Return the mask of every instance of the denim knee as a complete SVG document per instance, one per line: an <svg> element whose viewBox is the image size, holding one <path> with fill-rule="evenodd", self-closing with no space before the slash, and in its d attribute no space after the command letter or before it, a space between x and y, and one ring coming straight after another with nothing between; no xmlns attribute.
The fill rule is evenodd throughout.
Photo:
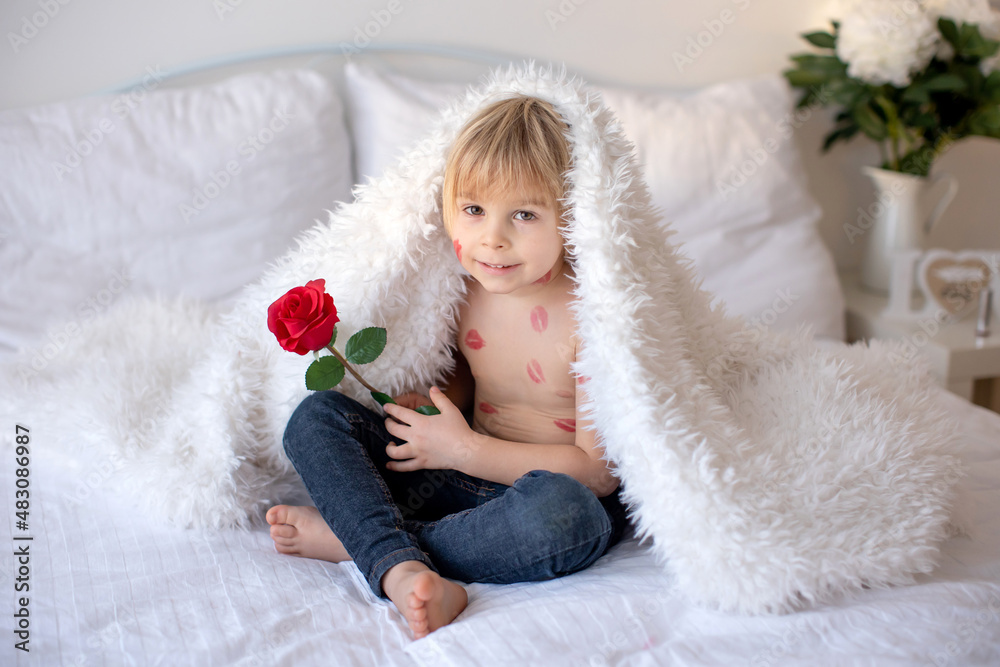
<svg viewBox="0 0 1000 667"><path fill-rule="evenodd" d="M551 546L570 548L577 548L590 541L598 550L597 556L602 554L612 530L612 523L600 501L590 489L569 475L540 470L534 470L516 480L512 488L530 498L530 511L520 517L518 528L526 542L540 541Z"/></svg>
<svg viewBox="0 0 1000 667"><path fill-rule="evenodd" d="M316 440L310 432L320 425L337 427L339 423L341 429L350 429L350 424L344 416L352 411L356 412L358 407L357 403L339 392L331 390L327 391L316 391L306 396L293 412L286 426L283 437L283 448L290 457L299 444L307 445Z"/></svg>

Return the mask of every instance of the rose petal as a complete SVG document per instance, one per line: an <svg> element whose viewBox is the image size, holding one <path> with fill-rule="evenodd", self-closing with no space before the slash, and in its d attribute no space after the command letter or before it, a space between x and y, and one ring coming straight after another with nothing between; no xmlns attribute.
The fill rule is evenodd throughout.
<svg viewBox="0 0 1000 667"><path fill-rule="evenodd" d="M335 314L331 313L322 320L313 323L309 330L300 337L300 341L301 345L311 351L324 348L331 340L334 327L338 321Z"/></svg>
<svg viewBox="0 0 1000 667"><path fill-rule="evenodd" d="M309 324L306 320L298 318L281 318L280 322L284 324L289 335L297 338L306 333L309 328Z"/></svg>

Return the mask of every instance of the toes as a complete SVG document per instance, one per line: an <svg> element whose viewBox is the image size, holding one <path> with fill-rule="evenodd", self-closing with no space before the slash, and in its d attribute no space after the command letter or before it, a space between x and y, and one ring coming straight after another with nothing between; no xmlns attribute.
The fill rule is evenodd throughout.
<svg viewBox="0 0 1000 667"><path fill-rule="evenodd" d="M285 505L278 505L270 508L266 514L266 519L269 524L273 525L286 523L289 508Z"/></svg>
<svg viewBox="0 0 1000 667"><path fill-rule="evenodd" d="M428 572L419 574L414 582L412 594L421 600L421 604L432 599L435 593L439 579L434 576L432 572Z"/></svg>
<svg viewBox="0 0 1000 667"><path fill-rule="evenodd" d="M426 600L417 594L415 590L407 594L407 604L409 608L415 611L417 610L421 610L425 611L425 606Z"/></svg>
<svg viewBox="0 0 1000 667"><path fill-rule="evenodd" d="M295 537L298 531L295 526L282 524L276 524L271 526L270 531L270 536L273 538L284 538L289 539Z"/></svg>

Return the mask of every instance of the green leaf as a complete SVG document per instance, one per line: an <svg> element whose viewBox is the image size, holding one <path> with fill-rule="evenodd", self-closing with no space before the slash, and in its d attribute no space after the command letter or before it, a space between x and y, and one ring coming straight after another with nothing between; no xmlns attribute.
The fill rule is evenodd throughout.
<svg viewBox="0 0 1000 667"><path fill-rule="evenodd" d="M837 129L828 134L823 144L822 151L826 152L838 141L846 141L855 135L860 129L857 124L852 123L848 125Z"/></svg>
<svg viewBox="0 0 1000 667"><path fill-rule="evenodd" d="M943 17L938 19L938 28L942 35L951 45L957 49L960 43L959 32L957 25L950 19L949 19Z"/></svg>
<svg viewBox="0 0 1000 667"><path fill-rule="evenodd" d="M987 101L996 103L1000 101L1000 70L993 70L985 80L983 87L983 94Z"/></svg>
<svg viewBox="0 0 1000 667"><path fill-rule="evenodd" d="M994 106L979 109L972 114L969 121L970 134L991 137L1000 138L1000 107Z"/></svg>
<svg viewBox="0 0 1000 667"><path fill-rule="evenodd" d="M306 388L313 391L321 391L331 389L341 382L345 374L345 368L335 357L327 355L312 363L308 368L305 375Z"/></svg>
<svg viewBox="0 0 1000 667"><path fill-rule="evenodd" d="M959 91L964 90L967 86L966 81L961 77L955 74L945 73L932 77L923 84L927 90L935 92L944 91Z"/></svg>
<svg viewBox="0 0 1000 667"><path fill-rule="evenodd" d="M829 84L822 92L828 102L834 102L842 106L851 107L855 105L857 98L863 93L863 85L854 80L846 78L832 80Z"/></svg>
<svg viewBox="0 0 1000 667"><path fill-rule="evenodd" d="M824 31L818 31L802 35L805 40L814 45L821 48L826 48L833 49L836 45L836 40L832 34Z"/></svg>
<svg viewBox="0 0 1000 667"><path fill-rule="evenodd" d="M371 396L381 405L392 404L396 404L393 398L388 395L381 392L371 391Z"/></svg>
<svg viewBox="0 0 1000 667"><path fill-rule="evenodd" d="M925 86L914 84L905 89L901 99L905 102L913 102L919 104L929 103L930 99L929 91Z"/></svg>
<svg viewBox="0 0 1000 667"><path fill-rule="evenodd" d="M937 127L939 122L935 115L928 113L917 113L909 119L908 124L915 127L927 129L933 129Z"/></svg>
<svg viewBox="0 0 1000 667"><path fill-rule="evenodd" d="M377 359L386 346L387 338L386 329L379 327L368 327L357 332L348 340L345 351L345 357L349 362L357 364L367 364Z"/></svg>
<svg viewBox="0 0 1000 667"><path fill-rule="evenodd" d="M429 416L441 414L439 410L435 407L430 405L425 405L423 406L419 406L415 411L420 414Z"/></svg>
<svg viewBox="0 0 1000 667"><path fill-rule="evenodd" d="M900 158L899 167L900 172L922 177L928 177L933 160L936 156L934 149L930 146L925 145L910 152L904 155Z"/></svg>
<svg viewBox="0 0 1000 667"><path fill-rule="evenodd" d="M831 74L827 72L816 70L793 69L782 72L792 87L804 87L821 85L831 78Z"/></svg>
<svg viewBox="0 0 1000 667"><path fill-rule="evenodd" d="M852 114L853 119L864 133L871 138L877 141L885 139L888 135L888 130L886 125L882 118L868 105L855 107Z"/></svg>
<svg viewBox="0 0 1000 667"><path fill-rule="evenodd" d="M847 69L847 65L833 55L799 54L790 58L803 70L826 72L832 74L846 74Z"/></svg>

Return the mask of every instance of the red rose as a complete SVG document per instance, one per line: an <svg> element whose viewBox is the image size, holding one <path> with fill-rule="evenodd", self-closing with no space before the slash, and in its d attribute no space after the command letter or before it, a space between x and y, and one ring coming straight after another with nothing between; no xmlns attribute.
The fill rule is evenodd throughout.
<svg viewBox="0 0 1000 667"><path fill-rule="evenodd" d="M283 349L302 355L324 348L330 343L335 326L339 320L332 296L325 293L325 279L310 280L304 287L294 287L268 307L268 328L275 336Z"/></svg>

